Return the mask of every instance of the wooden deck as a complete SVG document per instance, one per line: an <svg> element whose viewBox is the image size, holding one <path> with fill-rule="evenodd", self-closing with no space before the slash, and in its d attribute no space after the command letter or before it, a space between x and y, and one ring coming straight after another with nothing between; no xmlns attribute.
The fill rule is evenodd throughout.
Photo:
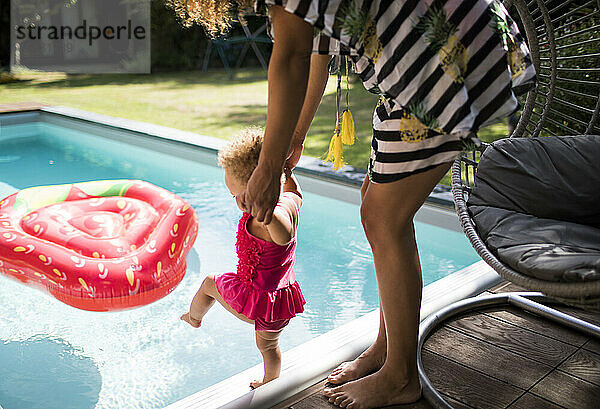
<svg viewBox="0 0 600 409"><path fill-rule="evenodd" d="M433 333L424 346L423 361L428 376L438 390L457 408L475 408L488 409L501 408L522 409L554 408L600 409L600 342L519 310L510 308L505 310L487 309L461 315L450 321ZM271 409L301 409L334 408L321 393L326 381L321 381ZM600 315L569 308L558 308L596 324L600 324ZM492 289L490 293L522 290L509 283L504 283ZM395 407L406 409L428 409L432 407L422 399L414 404Z"/></svg>

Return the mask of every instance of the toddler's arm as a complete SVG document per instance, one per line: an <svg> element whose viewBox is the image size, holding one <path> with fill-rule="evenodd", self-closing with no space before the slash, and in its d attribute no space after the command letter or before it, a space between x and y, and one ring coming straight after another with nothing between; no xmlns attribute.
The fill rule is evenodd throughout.
<svg viewBox="0 0 600 409"><path fill-rule="evenodd" d="M282 193L288 193L286 192L292 193L296 196L295 201L300 200L295 203L300 207L302 202L302 193L300 187L296 178L291 169L285 167L284 172L285 180L282 186Z"/></svg>
<svg viewBox="0 0 600 409"><path fill-rule="evenodd" d="M283 191L279 198L277 205L274 210L272 221L266 226L273 241L280 245L284 245L290 242L295 235L298 223L298 210L302 203L302 197L301 190L295 177L290 170L284 169L285 181L283 184Z"/></svg>

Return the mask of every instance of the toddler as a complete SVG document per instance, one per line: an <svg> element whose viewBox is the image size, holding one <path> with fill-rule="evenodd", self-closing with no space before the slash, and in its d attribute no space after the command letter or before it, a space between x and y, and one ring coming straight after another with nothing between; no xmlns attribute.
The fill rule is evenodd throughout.
<svg viewBox="0 0 600 409"><path fill-rule="evenodd" d="M282 178L282 190L270 224L264 225L256 220L248 213L243 213L238 225L236 247L238 259L237 271L206 277L191 303L189 311L180 318L194 327L200 327L203 317L217 300L237 318L254 325L257 346L264 360L264 376L262 381L256 380L249 383L253 389L279 377L281 365L281 354L278 342L280 334L291 318L302 312L305 301L294 274L295 251L299 209L302 203L301 191L295 178L290 170L285 169ZM218 157L219 164L224 170L224 182L239 206L243 210L237 196L245 190L247 182L257 165L262 143L262 131L258 128L250 128L243 131L220 151Z"/></svg>

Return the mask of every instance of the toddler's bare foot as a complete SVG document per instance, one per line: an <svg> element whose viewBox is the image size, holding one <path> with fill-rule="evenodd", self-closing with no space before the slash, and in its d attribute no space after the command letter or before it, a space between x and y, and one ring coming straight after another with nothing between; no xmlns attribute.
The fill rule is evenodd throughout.
<svg viewBox="0 0 600 409"><path fill-rule="evenodd" d="M274 379L267 379L269 380L263 379L262 381L256 380L252 380L254 381L250 382L250 387L253 389L255 389L273 380Z"/></svg>
<svg viewBox="0 0 600 409"><path fill-rule="evenodd" d="M199 328L201 325L201 321L203 320L198 320L192 317L191 316L189 312L184 314L179 318L182 320L188 323L192 326L196 328Z"/></svg>
<svg viewBox="0 0 600 409"><path fill-rule="evenodd" d="M379 370L385 362L386 354L386 347L385 343L380 344L376 342L353 361L343 363L333 370L327 379L329 383L338 385L361 378Z"/></svg>
<svg viewBox="0 0 600 409"><path fill-rule="evenodd" d="M421 386L417 375L409 379L399 380L397 374L382 370L365 377L334 388L325 388L324 395L329 398L329 402L344 408L349 407L353 409L369 409L387 406L411 403L417 401L421 396Z"/></svg>

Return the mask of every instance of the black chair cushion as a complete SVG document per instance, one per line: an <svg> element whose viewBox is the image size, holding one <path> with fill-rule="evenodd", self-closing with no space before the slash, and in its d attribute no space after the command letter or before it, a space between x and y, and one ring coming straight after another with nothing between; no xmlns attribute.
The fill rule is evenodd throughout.
<svg viewBox="0 0 600 409"><path fill-rule="evenodd" d="M479 234L490 250L502 261L520 273L547 281L584 281L600 279L600 136L576 136L575 137L521 138L503 139L492 144L484 153L479 163L474 186L467 204Z"/></svg>

